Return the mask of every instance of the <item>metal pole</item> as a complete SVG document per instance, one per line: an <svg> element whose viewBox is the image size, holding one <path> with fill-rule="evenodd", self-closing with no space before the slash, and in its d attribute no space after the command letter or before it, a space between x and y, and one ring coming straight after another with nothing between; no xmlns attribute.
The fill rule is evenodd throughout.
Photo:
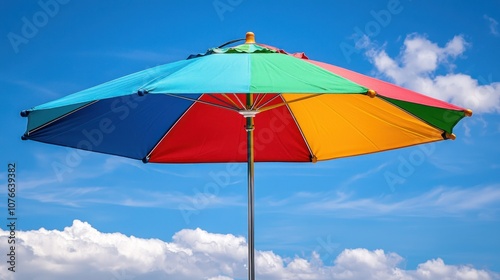
<svg viewBox="0 0 500 280"><path fill-rule="evenodd" d="M254 116L246 117L247 145L247 155L248 177L248 280L255 280L255 273L254 250L254 141L253 137L254 123ZM247 109L251 108L253 100L252 94L247 94Z"/></svg>

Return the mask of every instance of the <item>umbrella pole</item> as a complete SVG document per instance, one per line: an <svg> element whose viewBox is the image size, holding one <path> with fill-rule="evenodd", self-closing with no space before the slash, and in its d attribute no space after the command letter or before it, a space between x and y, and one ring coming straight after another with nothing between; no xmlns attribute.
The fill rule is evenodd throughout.
<svg viewBox="0 0 500 280"><path fill-rule="evenodd" d="M254 119L253 115L246 117L246 127L245 127L247 134L247 156L248 178L248 280L255 280L254 246L254 141L253 137L254 125ZM252 94L247 94L247 108L251 108L253 102L253 98Z"/></svg>

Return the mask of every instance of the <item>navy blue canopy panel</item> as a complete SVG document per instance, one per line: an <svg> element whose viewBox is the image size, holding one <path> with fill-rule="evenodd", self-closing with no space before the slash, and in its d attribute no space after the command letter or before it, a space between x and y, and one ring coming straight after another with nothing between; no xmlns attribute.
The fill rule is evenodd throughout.
<svg viewBox="0 0 500 280"><path fill-rule="evenodd" d="M135 94L100 100L86 104L47 123L33 128L25 134L25 138L41 142L70 147L91 151L122 156L135 159L144 159L154 147L193 103L193 101L161 94L149 94L142 96ZM202 94L185 94L192 99L196 99ZM54 115L50 108L43 112L48 115ZM38 110L38 114L43 113Z"/></svg>

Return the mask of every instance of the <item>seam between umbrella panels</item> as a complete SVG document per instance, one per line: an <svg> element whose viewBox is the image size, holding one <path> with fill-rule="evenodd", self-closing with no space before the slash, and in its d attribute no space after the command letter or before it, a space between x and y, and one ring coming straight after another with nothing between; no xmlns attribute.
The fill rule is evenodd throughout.
<svg viewBox="0 0 500 280"><path fill-rule="evenodd" d="M364 153L347 155L337 156L322 159L318 159L318 161L325 161L343 158L348 158L355 157L372 154L381 153L386 151L390 151L399 149L404 148L416 146L423 144L426 144L435 142L444 141L444 139L434 139L423 142L421 142L405 146L401 146L390 148L383 149L375 151L366 152Z"/></svg>
<svg viewBox="0 0 500 280"><path fill-rule="evenodd" d="M101 100L96 100L88 103L69 112L52 120L33 129L28 131L28 135L37 131L45 127L70 115L80 110L92 105L96 103Z"/></svg>
<svg viewBox="0 0 500 280"><path fill-rule="evenodd" d="M310 156L310 161L312 161L312 157L315 157L307 140L305 137L301 127L300 126L297 121L295 116L293 112L289 106L288 102L286 101L282 95L282 93L279 94L279 95L283 101L284 103L284 104L292 117L294 121L296 126L298 129L300 133L309 152Z"/></svg>
<svg viewBox="0 0 500 280"><path fill-rule="evenodd" d="M150 150L144 158L143 160L148 159L149 159L151 155L154 151L165 138L175 127L178 123L191 109L197 102L196 100L191 100L194 102L188 107L190 108L186 109L183 113L175 122L164 134L151 150ZM201 97L205 94L201 94L198 98L198 100L202 98ZM179 96L174 96L177 97Z"/></svg>
<svg viewBox="0 0 500 280"><path fill-rule="evenodd" d="M163 79L171 76L182 70L184 70L187 66L197 62L197 60L193 60L189 63L178 68L171 72L168 72L162 75L158 75L157 77L150 79L152 80L147 81L141 85L143 86L139 87L143 89L147 86L151 85L156 82ZM160 68L167 65L168 64L163 64L156 67ZM144 69L143 71L147 71L154 68ZM186 60L182 60L178 61L179 63L182 61L187 61L187 58Z"/></svg>
<svg viewBox="0 0 500 280"><path fill-rule="evenodd" d="M376 149L380 149L380 147L365 134L362 129L361 129L352 122L351 122L349 118L346 117L340 113L335 108L330 105L323 102L327 107L347 123L365 139L373 145Z"/></svg>
<svg viewBox="0 0 500 280"><path fill-rule="evenodd" d="M396 105L397 104L392 103L386 99L387 98L383 96L379 96L379 98L391 105L399 109L412 116L418 120L438 130L443 133L447 132L439 127L438 127L419 117L412 113L401 107ZM452 129L454 126L453 124ZM433 106L428 106L431 107ZM458 121L457 122L458 124Z"/></svg>

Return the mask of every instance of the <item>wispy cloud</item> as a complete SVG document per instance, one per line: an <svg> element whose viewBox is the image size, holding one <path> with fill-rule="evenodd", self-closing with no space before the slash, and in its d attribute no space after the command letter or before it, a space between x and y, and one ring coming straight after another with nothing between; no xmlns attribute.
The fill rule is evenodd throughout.
<svg viewBox="0 0 500 280"><path fill-rule="evenodd" d="M25 188L18 195L23 198L33 200L44 203L49 203L73 207L80 207L98 204L104 204L130 207L153 208L178 209L179 205L183 205L190 209L204 209L226 207L239 207L246 206L245 198L238 196L226 196L200 192L189 194L182 193L177 191L152 191L138 188L134 190L133 186L102 186L82 187L70 184L64 184L64 186L57 185L49 187ZM48 181L44 181L52 185Z"/></svg>
<svg viewBox="0 0 500 280"><path fill-rule="evenodd" d="M333 214L340 216L358 217L381 216L417 216L428 217L451 216L462 216L487 210L500 210L498 206L500 202L500 185L493 185L489 186L478 186L469 188L447 187L437 187L414 197L400 197L396 195L392 195L377 197L357 197L354 192L328 192L306 193L297 193L287 198L275 199L268 197L261 201L264 207L268 207L275 211L288 211L290 207L300 209L302 213L325 215Z"/></svg>
<svg viewBox="0 0 500 280"><path fill-rule="evenodd" d="M488 23L489 25L490 33L494 35L495 36L500 36L500 35L498 31L498 21L491 17L485 14L483 17Z"/></svg>
<svg viewBox="0 0 500 280"><path fill-rule="evenodd" d="M30 81L15 79L9 79L7 82L14 84L23 88L27 90L27 91L34 92L38 95L42 94L43 95L48 99L52 99L56 98L61 97L61 93L54 90L50 88Z"/></svg>
<svg viewBox="0 0 500 280"><path fill-rule="evenodd" d="M448 174L459 174L465 170L466 168L468 161L467 160L457 159L453 161L450 161L449 158L445 158L437 156L429 156L428 158L428 162L437 170L445 171Z"/></svg>
<svg viewBox="0 0 500 280"><path fill-rule="evenodd" d="M50 189L45 189L42 191L23 191L22 195L18 195L21 197L38 201L44 203L50 203L73 207L80 207L89 201L88 196L94 194L97 196L101 196L101 191L104 189L100 187L72 187L70 186L66 188Z"/></svg>
<svg viewBox="0 0 500 280"><path fill-rule="evenodd" d="M141 190L133 193L132 195L124 197L118 200L100 200L99 203L105 203L131 207L163 208L172 209L178 209L180 205L192 205L194 210L199 208L195 207L201 203L203 204L203 209L237 206L244 206L246 205L243 198L239 196L225 196L199 193L192 195L188 195L178 192L154 192Z"/></svg>
<svg viewBox="0 0 500 280"><path fill-rule="evenodd" d="M47 152L37 152L32 155L36 162L38 168L30 171L30 176L31 180L36 180L41 183L34 182L29 184L38 186L45 182L51 182L56 181L69 183L82 179L98 178L122 169L133 167L139 171L143 171L147 168L141 162L121 157L107 156L86 151L69 148L60 148ZM31 181L28 177L27 181Z"/></svg>
<svg viewBox="0 0 500 280"><path fill-rule="evenodd" d="M240 180L233 178L227 182L210 176L213 171L199 172L189 171L185 173L172 172L162 166L151 164L146 165L139 161L118 157L111 157L84 152L80 152L73 149L64 149L56 153L37 153L33 155L37 168L31 170L24 176L19 195L25 198L44 203L49 203L73 207L81 207L90 205L103 204L133 207L176 209L182 206L186 209L204 209L224 207L238 207L246 205L245 199L239 196L223 193L222 189L231 185L239 184ZM205 183L197 188L183 188L183 191L175 191L175 185L165 191L157 189L164 185L160 182L145 186L141 184L140 176L147 176L150 180L152 176L162 177L163 173L178 177L196 177L200 179L207 177ZM52 167L56 163L64 173L63 180L59 179ZM132 181L122 178L124 172L128 173L133 172L137 174ZM68 158L73 158L72 162L67 162ZM76 156L79 156L78 160L74 160ZM109 182L108 178L115 178Z"/></svg>
<svg viewBox="0 0 500 280"><path fill-rule="evenodd" d="M366 216L377 215L418 216L450 216L463 215L471 211L478 211L491 207L495 208L500 202L500 190L499 186L487 186L462 189L463 188L454 188L438 187L420 195L415 197L398 200L391 196L376 198L356 198L351 194L341 193L320 202L310 203L303 205L304 209L309 210L329 211L346 210L353 211L358 215Z"/></svg>
<svg viewBox="0 0 500 280"><path fill-rule="evenodd" d="M181 178L197 178L201 177L201 172L191 171L176 172L171 170L173 168L164 168L163 166L156 164L152 163L154 164L149 164L146 166L149 171L155 172L161 174L169 175Z"/></svg>
<svg viewBox="0 0 500 280"><path fill-rule="evenodd" d="M388 165L389 165L389 161L385 163L381 164L365 172L356 174L352 176L345 181L341 183L342 188L343 187L347 187L356 182L363 179L367 178L372 175L378 173L382 170Z"/></svg>
<svg viewBox="0 0 500 280"><path fill-rule="evenodd" d="M147 169L147 167L141 162L137 160L132 160L127 158L115 156L108 156L102 166L103 172L109 173L124 167L126 166L130 166L143 171Z"/></svg>

